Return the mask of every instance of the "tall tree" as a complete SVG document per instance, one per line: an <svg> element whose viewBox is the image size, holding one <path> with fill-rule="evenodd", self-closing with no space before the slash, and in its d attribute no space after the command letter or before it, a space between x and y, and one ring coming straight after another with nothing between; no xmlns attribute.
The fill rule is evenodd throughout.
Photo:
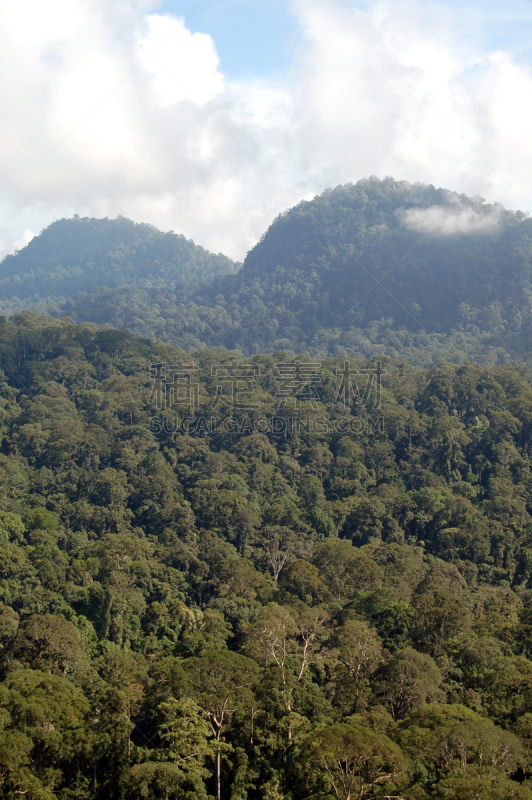
<svg viewBox="0 0 532 800"><path fill-rule="evenodd" d="M217 800L221 800L221 759L223 739L228 724L232 716L238 713L243 714L251 709L253 698L253 689L259 677L258 665L250 659L229 651L215 651L204 656L187 659L182 664L190 683L189 690L196 703L207 715L216 744L216 792Z"/></svg>
<svg viewBox="0 0 532 800"><path fill-rule="evenodd" d="M359 800L382 797L382 788L386 788L386 796L400 798L397 789L398 780L406 774L406 761L401 752L400 748L384 735L378 735L367 729L348 725L335 725L321 730L310 735L303 744L299 757L300 770L304 780L307 796L324 797L334 796L335 800Z"/></svg>

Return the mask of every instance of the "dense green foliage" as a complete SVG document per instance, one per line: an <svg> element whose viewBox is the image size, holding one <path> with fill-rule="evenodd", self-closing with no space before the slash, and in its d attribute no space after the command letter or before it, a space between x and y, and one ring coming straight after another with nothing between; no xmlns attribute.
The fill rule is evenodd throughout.
<svg viewBox="0 0 532 800"><path fill-rule="evenodd" d="M211 254L179 234L161 232L149 224L136 224L122 216L113 220L75 217L54 222L24 248L14 255L6 257L0 264L0 309L6 312L37 306L56 305L68 298L97 286L102 288L163 286L170 290L181 289L184 285L207 282L217 275L235 271L237 265L225 256Z"/></svg>
<svg viewBox="0 0 532 800"><path fill-rule="evenodd" d="M226 800L323 800L385 797L500 800L532 798L532 385L526 368L443 364L424 372L394 361L384 362L382 425L371 421L371 409L354 400L348 409L336 404L338 359L324 359L319 369L319 400L303 402L298 414L310 424L278 434L252 432L259 418L287 419L297 411L279 407L276 365L287 360L285 353L255 356L257 408L235 410L218 402L212 368L236 355L220 349L184 353L128 334L24 313L1 323L0 582L0 790L4 798L196 799L219 795ZM149 366L182 361L200 367L199 408L154 409ZM204 419L218 423L206 434Z"/></svg>
<svg viewBox="0 0 532 800"><path fill-rule="evenodd" d="M101 291L98 287L66 303L60 311L78 321L89 320L130 329L140 335L160 338L189 350L204 346L223 346L249 354L279 350L316 355L355 355L366 359L382 353L423 367L445 360L461 363L471 359L484 364L532 360L532 221L520 212L515 213L442 189L391 180L372 179L330 190L281 214L248 255L241 270L184 295L164 286Z"/></svg>

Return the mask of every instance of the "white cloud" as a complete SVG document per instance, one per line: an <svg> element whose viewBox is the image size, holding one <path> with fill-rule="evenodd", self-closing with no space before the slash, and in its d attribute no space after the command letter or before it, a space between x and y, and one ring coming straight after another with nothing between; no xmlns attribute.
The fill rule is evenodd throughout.
<svg viewBox="0 0 532 800"><path fill-rule="evenodd" d="M36 235L33 231L27 228L24 231L20 239L14 242L13 245L14 250L19 250L26 246Z"/></svg>
<svg viewBox="0 0 532 800"><path fill-rule="evenodd" d="M143 66L153 77L155 89L159 95L163 106L167 107L181 101L186 100L202 105L224 91L224 78L219 69L219 59L211 36L199 33L191 34L181 21L170 15L150 14L147 19L147 33L139 41L138 55L144 60Z"/></svg>
<svg viewBox="0 0 532 800"><path fill-rule="evenodd" d="M453 207L436 205L423 209L419 208L399 209L397 214L406 227L426 234L444 236L458 234L495 233L500 225L502 207L491 211L482 213L468 206L457 206Z"/></svg>
<svg viewBox="0 0 532 800"><path fill-rule="evenodd" d="M192 34L180 18L156 13L155 1L50 0L44 5L33 0L20 4L0 0L0 71L5 77L0 88L0 198L0 233L5 250L13 250L26 229L39 230L55 218L76 213L100 216L124 215L181 232L213 250L241 258L281 210L326 188L373 174L427 182L527 209L532 207L528 175L532 149L532 107L527 101L532 91L531 70L506 52L481 53L469 50L460 35L460 12L440 2L423 12L421 2L370 2L363 8L327 0L291 0L304 34L290 72L277 82L229 80L222 72L213 40L206 34ZM484 223L465 211L450 216L445 225L470 230ZM411 218L409 224L425 224L425 217Z"/></svg>

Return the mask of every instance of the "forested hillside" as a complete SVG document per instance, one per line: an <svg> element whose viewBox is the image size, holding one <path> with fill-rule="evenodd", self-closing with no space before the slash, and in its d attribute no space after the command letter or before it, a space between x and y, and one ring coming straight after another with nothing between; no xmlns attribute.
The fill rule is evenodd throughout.
<svg viewBox="0 0 532 800"><path fill-rule="evenodd" d="M202 346L223 346L249 354L282 349L314 355L358 355L366 359L380 353L424 367L446 360L461 363L468 359L487 364L532 360L532 221L527 217L447 190L390 179L372 179L332 189L281 214L246 258L242 269L236 274L223 276L185 296L162 288L105 290L94 289L64 304L60 312L79 321L90 320L128 328L144 336L157 337L190 350Z"/></svg>
<svg viewBox="0 0 532 800"><path fill-rule="evenodd" d="M54 306L68 298L97 286L101 292L103 288L164 286L168 290L182 289L186 285L207 282L217 275L234 272L238 266L225 256L212 254L180 235L164 233L149 224L136 224L126 218L106 219L75 218L62 219L53 223L23 249L14 255L7 256L0 264L0 310L7 313L31 307Z"/></svg>
<svg viewBox="0 0 532 800"><path fill-rule="evenodd" d="M427 372L384 358L381 364L334 357L299 364L282 351L245 360L221 348L184 353L171 346L88 324L79 326L26 312L0 322L1 402L0 504L1 578L0 784L4 798L190 800L200 798L287 800L378 798L526 800L532 795L532 387L526 367L441 364Z"/></svg>

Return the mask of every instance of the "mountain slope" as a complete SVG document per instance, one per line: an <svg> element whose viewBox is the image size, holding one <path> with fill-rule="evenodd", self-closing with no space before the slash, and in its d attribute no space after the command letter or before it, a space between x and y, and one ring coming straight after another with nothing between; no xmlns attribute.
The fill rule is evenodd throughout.
<svg viewBox="0 0 532 800"><path fill-rule="evenodd" d="M112 288L124 287L163 286L167 288L206 282L218 275L236 271L237 265L225 256L212 254L180 235L162 232L149 224L137 224L126 218L108 219L75 218L57 220L15 255L7 256L0 264L0 307L5 311L28 307L51 300L62 301L94 286Z"/></svg>
<svg viewBox="0 0 532 800"><path fill-rule="evenodd" d="M114 324L129 327L140 334L159 337L181 346L222 345L249 353L284 349L316 355L360 352L364 357L381 352L425 365L442 358L458 361L470 358L493 360L528 359L532 326L532 221L524 215L435 187L374 178L331 190L280 215L248 255L240 272L220 277L185 298L153 288L144 291L92 292L67 303L61 311L79 320L88 319L105 323L112 309Z"/></svg>

